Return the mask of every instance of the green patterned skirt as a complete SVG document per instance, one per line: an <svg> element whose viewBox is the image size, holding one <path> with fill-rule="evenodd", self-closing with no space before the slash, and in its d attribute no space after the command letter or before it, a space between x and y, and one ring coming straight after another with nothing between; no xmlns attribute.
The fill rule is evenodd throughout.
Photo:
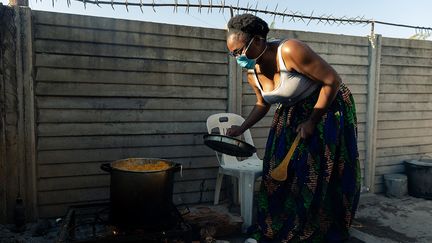
<svg viewBox="0 0 432 243"><path fill-rule="evenodd" d="M335 99L317 126L312 136L306 140L301 140L291 159L288 169L288 179L283 182L276 181L271 178L270 173L283 160L296 136L296 129L298 125L308 119L318 98L319 90L307 98L292 106L279 105L276 110L268 138L264 159L262 184L257 199L258 209L257 224L249 228L249 234L260 242L342 242L349 237L348 231L357 208L360 191L361 177L357 144L357 123L355 106L352 94L346 86L342 84Z"/></svg>

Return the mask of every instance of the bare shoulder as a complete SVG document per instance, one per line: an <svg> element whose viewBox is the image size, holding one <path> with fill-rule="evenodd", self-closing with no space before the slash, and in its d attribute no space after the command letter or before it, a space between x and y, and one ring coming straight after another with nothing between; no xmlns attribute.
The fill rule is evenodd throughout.
<svg viewBox="0 0 432 243"><path fill-rule="evenodd" d="M305 43L299 40L295 39L290 39L286 41L285 41L282 46L282 54L285 55L290 56L295 55L301 53L312 51L309 46Z"/></svg>
<svg viewBox="0 0 432 243"><path fill-rule="evenodd" d="M299 40L294 39L290 39L285 42L282 47L281 53L284 61L288 69L292 68L300 72L301 66L306 65L312 63L316 61L322 61L318 54L313 51L307 44Z"/></svg>
<svg viewBox="0 0 432 243"><path fill-rule="evenodd" d="M254 70L248 70L247 73L247 79L248 83L252 86L256 86L255 77L254 78L255 74Z"/></svg>

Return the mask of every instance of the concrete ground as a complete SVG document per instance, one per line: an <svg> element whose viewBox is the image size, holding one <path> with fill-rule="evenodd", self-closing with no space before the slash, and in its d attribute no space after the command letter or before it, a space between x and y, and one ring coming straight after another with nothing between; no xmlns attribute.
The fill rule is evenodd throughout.
<svg viewBox="0 0 432 243"><path fill-rule="evenodd" d="M371 194L362 194L359 206L351 232L351 238L347 243L417 243L432 243L432 200L428 200L407 196L401 199L389 198L383 195ZM221 238L219 242L243 243L246 238L245 235L240 234L229 237Z"/></svg>
<svg viewBox="0 0 432 243"><path fill-rule="evenodd" d="M432 200L428 200L407 196L400 199L389 198L383 195L369 194L365 194L361 196L359 208L356 215L352 230L352 236L357 238L366 242L374 242L393 243L397 242L406 243L422 242L432 243Z"/></svg>
<svg viewBox="0 0 432 243"><path fill-rule="evenodd" d="M362 194L359 207L351 231L351 238L347 243L417 243L432 243L432 200L427 200L408 196L400 199L389 198L382 195L370 194ZM55 226L55 222L51 222L49 227L42 227L48 224L29 224L25 233L14 233L5 225L0 225L0 243L25 242L44 243L53 242L58 231L58 226ZM225 237L218 238L216 242L223 243L243 243L247 236L240 233L236 233ZM34 236L36 232L38 236Z"/></svg>

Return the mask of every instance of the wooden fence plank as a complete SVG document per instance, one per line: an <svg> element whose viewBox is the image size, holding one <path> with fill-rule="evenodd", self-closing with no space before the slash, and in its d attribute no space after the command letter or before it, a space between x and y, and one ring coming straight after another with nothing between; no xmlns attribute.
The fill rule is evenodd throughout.
<svg viewBox="0 0 432 243"><path fill-rule="evenodd" d="M97 201L81 201L76 203L60 204L38 206L38 210L40 218L49 218L56 219L60 217L64 217L66 214L70 206L76 205L80 205L88 203L106 203L108 206L108 200L106 199L107 200Z"/></svg>
<svg viewBox="0 0 432 243"><path fill-rule="evenodd" d="M71 163L107 161L112 161L130 157L145 158L165 158L169 159L183 157L197 157L210 156L214 155L214 151L202 144L203 145L168 146L160 147L127 148L92 149L76 150L66 150L44 151L39 151L38 156L38 164L48 164Z"/></svg>
<svg viewBox="0 0 432 243"><path fill-rule="evenodd" d="M138 98L128 97L124 98L120 97L66 97L40 96L37 99L38 107L41 109L62 109L66 110L71 109L79 109L118 110L124 109L135 110L181 110L185 111L194 110L200 110L209 108L216 110L226 109L227 105L227 101L222 99L206 99L204 103L201 99L189 98L165 98L161 97L156 99L152 98Z"/></svg>
<svg viewBox="0 0 432 243"><path fill-rule="evenodd" d="M33 11L34 21L38 24L56 25L61 26L85 28L111 30L122 32L126 31L130 32L153 33L163 35L184 36L198 38L225 40L226 36L226 31L212 28L193 27L167 24L163 23L157 23L137 21L98 17L50 12L37 11Z"/></svg>
<svg viewBox="0 0 432 243"><path fill-rule="evenodd" d="M384 139L379 139L377 142L377 147L380 148L401 147L406 146L421 145L432 144L432 137L430 136L422 136L420 137L403 137Z"/></svg>
<svg viewBox="0 0 432 243"><path fill-rule="evenodd" d="M226 75L228 74L227 64L212 64L197 62L190 62L185 60L181 61L155 60L149 59L116 58L106 57L82 56L61 55L53 54L36 54L35 66L40 67L71 68L80 69L107 70L130 71L153 72L184 73L189 74L203 74Z"/></svg>
<svg viewBox="0 0 432 243"><path fill-rule="evenodd" d="M76 163L102 161L109 161L132 157L145 158L164 158L173 160L177 160L179 158L197 158L213 156L215 152L203 144L197 145L172 146L158 147L128 148L96 149L72 150L39 151L38 161L40 164ZM70 156L76 154L73 158Z"/></svg>
<svg viewBox="0 0 432 243"><path fill-rule="evenodd" d="M382 51L383 56L387 56L406 57L412 57L427 58L431 56L432 56L432 49L424 49L415 47L411 48L396 46L383 46Z"/></svg>
<svg viewBox="0 0 432 243"><path fill-rule="evenodd" d="M382 56L382 61L381 61L383 65L399 66L410 67L422 67L431 68L432 66L432 61L429 56L429 58L425 57L426 58L416 57L403 57L399 56L395 57L391 56Z"/></svg>
<svg viewBox="0 0 432 243"><path fill-rule="evenodd" d="M367 83L367 76L365 75L360 75L352 74L354 75L348 74L339 74L343 82L344 82L349 88L351 84L359 84L366 85Z"/></svg>
<svg viewBox="0 0 432 243"><path fill-rule="evenodd" d="M416 159L418 159L424 156L424 154L422 153L420 154L401 155L390 156L377 158L377 165L380 166L376 168L378 168L382 166L394 165L401 166L403 162L404 161Z"/></svg>
<svg viewBox="0 0 432 243"><path fill-rule="evenodd" d="M69 41L49 40L35 40L35 52L38 53L52 54L79 55L87 56L110 57L123 58L146 59L178 61L186 60L192 62L227 64L228 55L224 49L218 50L218 52L206 49L200 50L174 49L170 49L166 47L152 47L142 46L120 45L93 43L73 42ZM363 64L363 59L357 58L353 58L352 64Z"/></svg>
<svg viewBox="0 0 432 243"><path fill-rule="evenodd" d="M432 75L432 66L431 68L425 67L409 67L401 65L402 66L397 66L393 64L391 65L382 65L381 68L381 74L403 75Z"/></svg>
<svg viewBox="0 0 432 243"><path fill-rule="evenodd" d="M403 84L381 84L380 87L380 93L383 94L388 94L386 93L395 94L422 94L426 93L428 94L432 94L432 83L428 85Z"/></svg>
<svg viewBox="0 0 432 243"><path fill-rule="evenodd" d="M379 110L383 112L390 112L411 111L432 111L432 101L430 102L420 102L412 103L414 102L398 103L387 103L381 102L379 105Z"/></svg>
<svg viewBox="0 0 432 243"><path fill-rule="evenodd" d="M186 193L197 192L214 191L215 189L216 179L212 178L213 179L207 179L188 181L183 181L175 182L174 185L173 193L176 194Z"/></svg>
<svg viewBox="0 0 432 243"><path fill-rule="evenodd" d="M70 123L111 122L158 122L156 121L165 122L194 122L201 121L205 124L207 117L213 114L225 112L225 109L215 110L210 107L206 110L189 110L185 116L185 110L144 110L146 109L138 110L76 110L40 109L38 113L38 123Z"/></svg>
<svg viewBox="0 0 432 243"><path fill-rule="evenodd" d="M404 39L394 38L384 37L382 41L383 46L386 47L394 47L405 48L428 49L432 49L432 43L429 42L431 41L423 40Z"/></svg>
<svg viewBox="0 0 432 243"><path fill-rule="evenodd" d="M367 48L368 44L367 38L352 36L341 35L335 34L319 33L320 38L316 38L318 33L302 31L275 30L271 30L269 34L269 38L292 38L299 39L306 42L317 42L326 43L341 44L353 46L362 46Z"/></svg>
<svg viewBox="0 0 432 243"><path fill-rule="evenodd" d="M363 57L359 56L343 55L331 53L331 54L322 53L318 53L325 61L332 65L337 65L335 64L344 65L360 65L360 66L364 65L364 66L368 65L368 60L367 56Z"/></svg>
<svg viewBox="0 0 432 243"><path fill-rule="evenodd" d="M194 192L188 193L174 194L173 197L173 202L176 204L190 204L188 205L195 204L200 204L212 202L214 197L214 191L207 191L203 192ZM223 192L224 191L220 192L223 193Z"/></svg>
<svg viewBox="0 0 432 243"><path fill-rule="evenodd" d="M398 165L385 166L381 166L377 167L376 171L376 175L382 175L389 174L400 173L404 171L404 165L402 164L396 164Z"/></svg>
<svg viewBox="0 0 432 243"><path fill-rule="evenodd" d="M307 45L312 48L315 52L321 55L324 54L329 54L350 55L360 57L367 57L368 55L368 50L367 46L350 45L334 43L329 42L325 43L321 42L316 42L312 40L308 40Z"/></svg>
<svg viewBox="0 0 432 243"><path fill-rule="evenodd" d="M88 149L117 148L149 147L160 146L189 145L203 145L203 135L207 133L196 133L194 134L179 134L151 135L107 136L90 136L68 137L40 137L38 141L38 150L41 151L45 150Z"/></svg>
<svg viewBox="0 0 432 243"><path fill-rule="evenodd" d="M39 67L36 76L36 81L63 82L88 83L136 84L149 85L157 85L164 86L168 85L177 86L192 86L215 87L227 87L227 75L214 75L213 73L203 74L188 74L164 72L142 72L110 70L75 69L59 68L51 68Z"/></svg>
<svg viewBox="0 0 432 243"><path fill-rule="evenodd" d="M185 170L184 169L182 173L176 173L174 177L176 182L181 181L199 180L214 179L217 177L218 171L218 167L213 167L215 168L205 168L189 169Z"/></svg>
<svg viewBox="0 0 432 243"><path fill-rule="evenodd" d="M227 96L225 88L213 87L194 87L172 86L140 85L103 84L88 84L66 83L58 83L38 82L36 86L36 94L39 95L62 96L84 96L99 97L103 96L108 97L149 97L172 98L187 98L220 99L225 99Z"/></svg>
<svg viewBox="0 0 432 243"><path fill-rule="evenodd" d="M428 110L430 111L412 111L386 112L380 112L378 116L378 121L390 120L394 121L403 120L419 120L432 119L432 110Z"/></svg>
<svg viewBox="0 0 432 243"><path fill-rule="evenodd" d="M400 156L398 155L412 155L432 153L432 143L428 143L430 144L423 145L419 145L403 146L399 147L381 148L377 148L377 157Z"/></svg>
<svg viewBox="0 0 432 243"><path fill-rule="evenodd" d="M165 123L160 122L156 123L100 123L52 124L39 124L38 129L39 137L50 136L81 136L104 135L130 135L135 134L139 135L152 134L161 134L159 135L172 134L205 133L207 131L205 123L201 122L171 122Z"/></svg>
<svg viewBox="0 0 432 243"><path fill-rule="evenodd" d="M425 85L429 85L431 84L430 79L430 75L398 75L388 74L384 74L380 76L380 83L385 84L408 84Z"/></svg>
<svg viewBox="0 0 432 243"><path fill-rule="evenodd" d="M378 130L378 139L392 138L411 137L416 137L423 136L432 135L432 129L414 128L408 128L404 129L396 129L382 130Z"/></svg>
<svg viewBox="0 0 432 243"><path fill-rule="evenodd" d="M54 191L38 192L38 203L40 206L47 205L66 203L76 203L82 201L92 201L109 200L109 187L101 187L99 188L94 188L76 189L68 190Z"/></svg>
<svg viewBox="0 0 432 243"><path fill-rule="evenodd" d="M380 130L393 129L414 128L432 128L432 120L403 120L399 121L378 121L378 129Z"/></svg>
<svg viewBox="0 0 432 243"><path fill-rule="evenodd" d="M186 36L182 36L164 35L147 33L121 32L110 30L87 29L59 26L36 25L35 32L35 40L46 40L65 41L85 43L107 44L116 45L124 45L140 47L144 47L165 48L181 50L192 50L217 52L223 54L227 52L226 44L225 40L220 40L193 38Z"/></svg>
<svg viewBox="0 0 432 243"><path fill-rule="evenodd" d="M38 192L49 191L55 191L64 190L77 189L92 188L105 187L110 186L110 174L101 174L99 175L82 176L68 177L64 177L50 178L40 179L38 183Z"/></svg>
<svg viewBox="0 0 432 243"><path fill-rule="evenodd" d="M380 94L379 97L380 102L427 102L432 101L432 96L429 94L424 94L420 93L416 94L403 94L396 93L392 94Z"/></svg>

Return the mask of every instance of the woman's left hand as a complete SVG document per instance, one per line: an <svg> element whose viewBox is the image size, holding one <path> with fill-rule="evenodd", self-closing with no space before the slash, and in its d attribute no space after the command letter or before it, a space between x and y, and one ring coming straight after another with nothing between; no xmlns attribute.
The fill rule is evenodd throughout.
<svg viewBox="0 0 432 243"><path fill-rule="evenodd" d="M298 125L296 132L299 133L302 139L306 139L310 137L313 133L316 126L316 123L310 120L308 120Z"/></svg>

